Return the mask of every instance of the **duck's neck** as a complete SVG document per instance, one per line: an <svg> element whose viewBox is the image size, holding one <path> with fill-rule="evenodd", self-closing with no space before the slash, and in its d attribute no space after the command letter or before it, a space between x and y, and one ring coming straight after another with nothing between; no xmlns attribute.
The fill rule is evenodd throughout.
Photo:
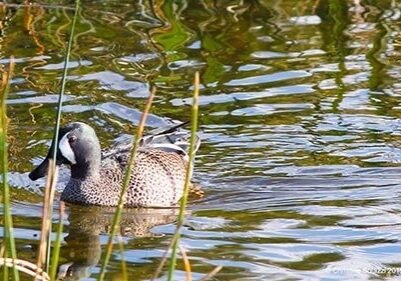
<svg viewBox="0 0 401 281"><path fill-rule="evenodd" d="M80 163L74 164L76 165L71 166L71 178L82 180L84 180L91 177L95 177L99 176L100 171L101 161L100 154L99 157L88 162Z"/></svg>

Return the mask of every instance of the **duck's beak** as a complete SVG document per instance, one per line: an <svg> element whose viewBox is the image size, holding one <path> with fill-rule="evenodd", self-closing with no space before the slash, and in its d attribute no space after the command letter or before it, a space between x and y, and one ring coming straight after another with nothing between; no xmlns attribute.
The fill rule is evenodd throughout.
<svg viewBox="0 0 401 281"><path fill-rule="evenodd" d="M46 157L39 166L38 166L28 175L30 179L34 181L40 178L42 178L46 176L48 171L50 161L53 160L53 153L55 145L54 144L54 140L53 140L47 155ZM60 128L58 139L56 147L58 147L58 145L61 139L69 132L78 127L79 127L79 123L72 123L66 127ZM69 164L69 161L64 157L63 156L59 149L58 150L56 154L56 165L59 166L63 164Z"/></svg>
<svg viewBox="0 0 401 281"><path fill-rule="evenodd" d="M46 157L41 164L34 169L30 174L29 172L29 178L34 181L45 176L46 176L48 169L49 163L49 159L50 158Z"/></svg>

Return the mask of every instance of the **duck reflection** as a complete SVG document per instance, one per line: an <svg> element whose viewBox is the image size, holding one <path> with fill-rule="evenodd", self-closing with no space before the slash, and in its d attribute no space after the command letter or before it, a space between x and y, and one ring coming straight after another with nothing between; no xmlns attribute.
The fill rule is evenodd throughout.
<svg viewBox="0 0 401 281"><path fill-rule="evenodd" d="M91 268L95 266L99 263L102 252L101 235L108 233L112 225L113 213L115 209L107 207L96 207L70 206L68 236L64 238L67 245L62 247L62 257L69 261L60 265L59 270L58 280L78 280L89 277L91 273ZM119 226L120 235L126 237L142 237L161 237L163 234L152 233L151 229L156 226L175 222L178 214L178 209L147 209L125 209L122 215L121 222Z"/></svg>

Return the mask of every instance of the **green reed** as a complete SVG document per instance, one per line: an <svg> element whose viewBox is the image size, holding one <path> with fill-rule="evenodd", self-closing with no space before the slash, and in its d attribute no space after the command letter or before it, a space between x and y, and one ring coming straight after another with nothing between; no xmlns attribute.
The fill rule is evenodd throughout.
<svg viewBox="0 0 401 281"><path fill-rule="evenodd" d="M188 200L191 176L195 154L195 146L199 112L198 108L199 90L199 82L200 84L199 72L196 72L194 79L194 87L192 107L191 130L190 144L189 153L189 157L184 186L183 196L180 203L179 214L177 219L177 223L175 232L160 263L156 269L151 280L153 281L158 278L159 275L166 262L168 253L171 249L172 252L168 270L168 280L173 280L174 270L175 272L176 260L177 253L179 246L180 230L184 222L186 207ZM189 263L188 258L182 249L183 255L184 265L186 269L191 268L185 263ZM213 276L215 273L211 272L208 276ZM187 269L187 280L190 273ZM215 269L216 273L217 273L219 269Z"/></svg>
<svg viewBox="0 0 401 281"><path fill-rule="evenodd" d="M60 202L59 219L58 227L57 230L56 235L56 239L54 244L53 249L51 260L50 271L50 279L52 280L56 280L56 276L58 265L60 252L60 248L62 236L63 226L64 220L63 222L64 214L64 202Z"/></svg>
<svg viewBox="0 0 401 281"><path fill-rule="evenodd" d="M0 116L0 165L0 169L2 173L2 192L4 212L4 242L5 240L4 256L5 260L10 253L13 261L12 265L13 273L13 280L19 281L19 273L17 269L16 260L17 259L15 241L13 233L13 227L10 202L10 192L8 182L8 161L7 138L7 109L6 102L10 81L14 66L14 59L10 57L10 63L8 72L3 71L2 84L2 88L0 100L0 107L1 111ZM8 269L5 262L3 266L4 270L3 274L4 280L8 280Z"/></svg>
<svg viewBox="0 0 401 281"><path fill-rule="evenodd" d="M183 224L184 223L186 208L188 200L189 191L191 176L193 168L193 164L195 155L195 149L197 136L198 120L198 115L199 109L198 105L199 91L199 72L195 72L194 87L192 106L191 131L189 152L189 156L188 165L186 171L184 190L183 196L180 203L179 215L178 216L176 228L173 239L172 248L172 252L168 269L168 280L170 281L174 280L174 273L176 265L177 253L179 246L180 231Z"/></svg>
<svg viewBox="0 0 401 281"><path fill-rule="evenodd" d="M148 98L145 108L141 116L140 120L133 143L128 162L124 175L121 192L120 193L117 207L115 213L113 217L111 230L109 236L105 254L101 268L101 271L98 280L103 281L105 277L106 269L108 263L110 259L113 246L113 240L116 233L121 220L121 216L125 201L126 194L131 176L132 170L135 164L136 156L143 133L146 120L151 108L156 91L154 86ZM122 276L126 276L125 271Z"/></svg>
<svg viewBox="0 0 401 281"><path fill-rule="evenodd" d="M46 272L50 271L52 280L54 280L56 273L58 264L59 252L62 236L62 216L60 212L59 228L57 228L56 239L54 244L53 255L51 259L51 238L50 234L52 231L52 220L53 204L55 189L57 182L57 170L56 165L57 145L61 120L61 115L63 104L69 61L74 37L74 33L78 15L79 14L80 0L75 0L75 11L70 29L68 44L65 53L64 65L59 94L58 101L56 119L56 123L53 132L54 133L53 142L54 147L52 157L53 161L50 161L48 174L43 205L43 214L39 250L37 264L38 271L45 263L45 268Z"/></svg>
<svg viewBox="0 0 401 281"><path fill-rule="evenodd" d="M63 105L62 100L64 95L68 70L68 66L70 59L71 52L74 39L76 24L80 9L80 0L75 0L75 9L73 19L70 30L69 38L65 56L64 64L58 103L56 124L54 130L54 134L53 143L57 143L59 134L59 130L61 121L61 113ZM55 280L59 257L59 252L62 238L63 220L64 205L60 202L59 222L54 245L54 252L53 256L51 260L51 265L50 270L51 274L50 276L52 280ZM50 235L48 237L47 266L49 264L50 252ZM54 196L56 181L54 183L51 187L52 201ZM53 171L56 171L56 161L53 161L53 165L49 168ZM53 151L53 159L56 159L57 151L55 148ZM52 218L51 211L49 218ZM50 232L51 234L51 223L50 225Z"/></svg>

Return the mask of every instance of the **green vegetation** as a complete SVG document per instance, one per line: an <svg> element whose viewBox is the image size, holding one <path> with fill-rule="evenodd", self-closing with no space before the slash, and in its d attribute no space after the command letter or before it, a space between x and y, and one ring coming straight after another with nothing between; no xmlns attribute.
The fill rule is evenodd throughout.
<svg viewBox="0 0 401 281"><path fill-rule="evenodd" d="M8 158L7 135L7 109L6 102L9 85L14 66L14 62L11 58L8 72L4 71L2 77L0 104L0 167L2 179L2 195L4 210L4 236L5 246L3 250L4 252L3 258L0 264L2 264L4 269L4 280L8 280L8 267L11 266L12 268L13 279L17 281L19 280L19 274L17 268L17 258L15 242L13 232L13 227L11 209L10 192L8 182ZM8 260L9 255L13 261Z"/></svg>

